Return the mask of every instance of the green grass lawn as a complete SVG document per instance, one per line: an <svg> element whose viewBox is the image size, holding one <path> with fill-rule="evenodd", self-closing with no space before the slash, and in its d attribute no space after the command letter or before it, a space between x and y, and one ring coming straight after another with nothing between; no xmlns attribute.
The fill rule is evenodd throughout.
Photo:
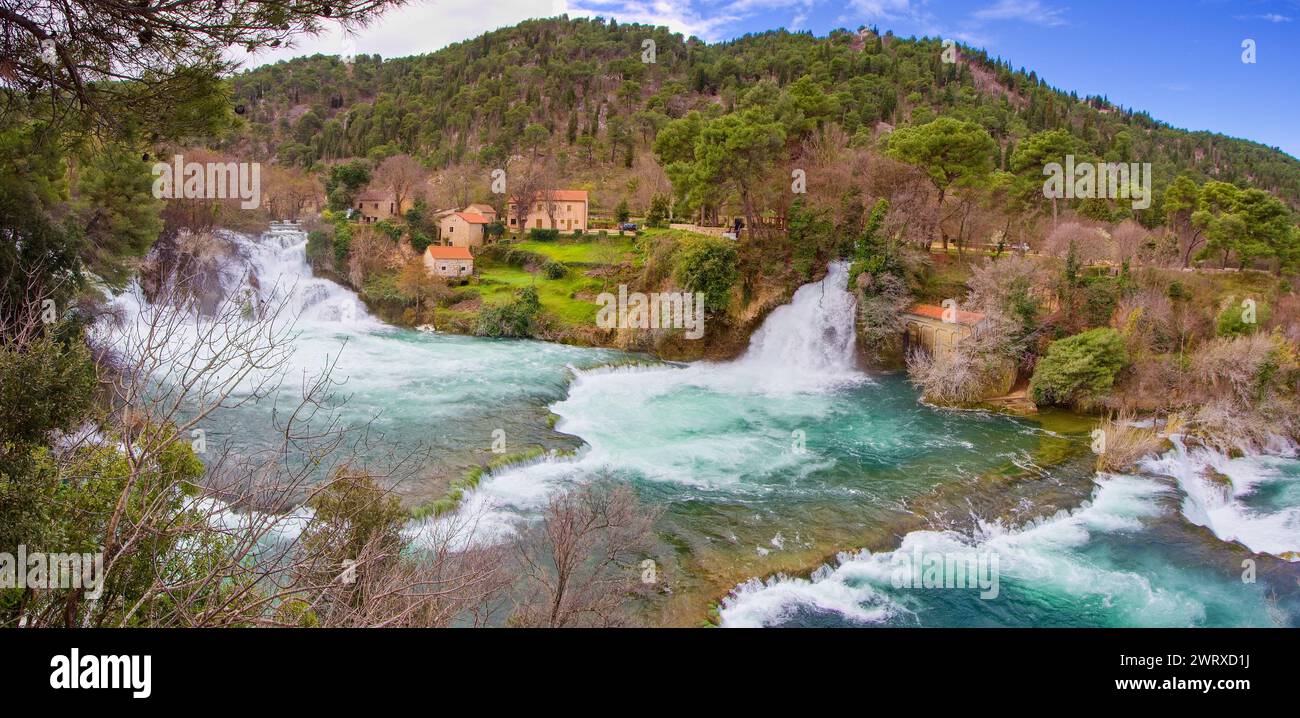
<svg viewBox="0 0 1300 718"><path fill-rule="evenodd" d="M599 280L584 276L578 268L571 268L568 276L558 280L547 279L540 271L535 276L523 269L493 262L480 262L478 267L479 279L477 289L485 304L503 304L512 300L516 290L529 286L536 286L543 309L568 324L593 324L598 306L593 302L572 298L573 293L586 292L600 292L603 285Z"/></svg>
<svg viewBox="0 0 1300 718"><path fill-rule="evenodd" d="M563 238L553 241L535 241L527 240L518 242L514 245L521 249L539 254L553 260L572 265L599 265L618 264L636 259L634 252L634 236L612 236L604 239L584 239L576 241Z"/></svg>

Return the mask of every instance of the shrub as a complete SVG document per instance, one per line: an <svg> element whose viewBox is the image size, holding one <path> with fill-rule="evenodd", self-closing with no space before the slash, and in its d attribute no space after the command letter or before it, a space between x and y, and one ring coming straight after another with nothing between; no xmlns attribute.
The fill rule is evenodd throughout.
<svg viewBox="0 0 1300 718"><path fill-rule="evenodd" d="M317 269L332 266L333 262L332 243L329 234L321 230L314 230L309 233L305 251L307 260L312 269Z"/></svg>
<svg viewBox="0 0 1300 718"><path fill-rule="evenodd" d="M475 335L490 337L532 337L536 329L536 320L540 310L540 301L535 287L525 287L517 292L513 301L506 304L488 307L480 312L475 330Z"/></svg>
<svg viewBox="0 0 1300 718"><path fill-rule="evenodd" d="M529 238L534 241L553 241L557 239L559 235L559 229L554 229L533 228L529 230Z"/></svg>
<svg viewBox="0 0 1300 718"><path fill-rule="evenodd" d="M423 254L427 248L433 241L421 231L417 229L412 229L410 237L410 243L413 249L417 252Z"/></svg>
<svg viewBox="0 0 1300 718"><path fill-rule="evenodd" d="M1085 404L1110 390L1118 373L1129 363L1122 336L1112 328L1098 328L1052 342L1036 368L1031 381L1031 387L1035 401L1040 404Z"/></svg>
<svg viewBox="0 0 1300 718"><path fill-rule="evenodd" d="M383 219L375 224L375 228L377 229L392 242L397 242L401 237L403 233L403 229L388 219Z"/></svg>
<svg viewBox="0 0 1300 718"><path fill-rule="evenodd" d="M1192 357L1192 375L1203 384L1207 394L1236 403L1244 408L1273 394L1294 392L1288 385L1296 368L1295 353L1280 334L1255 334L1246 336L1218 338L1200 347Z"/></svg>
<svg viewBox="0 0 1300 718"><path fill-rule="evenodd" d="M552 260L548 260L542 267L543 274L549 279L556 280L564 278L568 271L566 266L559 262Z"/></svg>
<svg viewBox="0 0 1300 718"><path fill-rule="evenodd" d="M704 293L706 307L711 311L724 311L729 302L731 288L739 275L736 249L732 243L724 239L713 237L696 237L683 242L674 271L676 281L691 291Z"/></svg>
<svg viewBox="0 0 1300 718"><path fill-rule="evenodd" d="M1245 300L1237 301L1235 297L1229 297L1224 302L1216 320L1216 334L1221 337L1236 337L1254 334L1269 315L1268 306L1261 300L1253 300L1255 305L1252 317Z"/></svg>
<svg viewBox="0 0 1300 718"><path fill-rule="evenodd" d="M1097 327L1108 324L1117 306L1120 296L1120 287L1116 279L1109 276L1102 276L1085 279L1079 317L1085 326Z"/></svg>
<svg viewBox="0 0 1300 718"><path fill-rule="evenodd" d="M1131 415L1123 414L1117 417L1108 417L1097 427L1103 432L1104 442L1097 456L1096 470L1106 472L1123 472L1129 470L1141 460L1147 457L1160 452L1165 443L1154 429L1139 427Z"/></svg>
<svg viewBox="0 0 1300 718"><path fill-rule="evenodd" d="M656 194L652 199L646 218L646 222L647 226L655 228L666 226L666 221L669 208L667 199L664 195Z"/></svg>
<svg viewBox="0 0 1300 718"><path fill-rule="evenodd" d="M543 265L548 261L546 257L540 254L516 247L509 244L495 244L483 248L478 256L485 259L494 259L514 267L526 267L530 265Z"/></svg>
<svg viewBox="0 0 1300 718"><path fill-rule="evenodd" d="M336 225L335 232L333 239L333 246L336 266L346 268L346 262L351 248L352 236L351 228L345 223Z"/></svg>

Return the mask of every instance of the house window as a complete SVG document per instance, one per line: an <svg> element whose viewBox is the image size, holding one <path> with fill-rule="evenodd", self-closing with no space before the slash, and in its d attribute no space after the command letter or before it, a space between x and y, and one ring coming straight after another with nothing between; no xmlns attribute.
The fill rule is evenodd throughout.
<svg viewBox="0 0 1300 718"><path fill-rule="evenodd" d="M510 218L509 222L511 225L515 225L517 222L516 218L512 218L514 217Z"/></svg>
<svg viewBox="0 0 1300 718"><path fill-rule="evenodd" d="M447 269L447 265L441 265L440 270L445 272Z"/></svg>
<svg viewBox="0 0 1300 718"><path fill-rule="evenodd" d="M572 211L572 205L566 205L566 211Z"/></svg>

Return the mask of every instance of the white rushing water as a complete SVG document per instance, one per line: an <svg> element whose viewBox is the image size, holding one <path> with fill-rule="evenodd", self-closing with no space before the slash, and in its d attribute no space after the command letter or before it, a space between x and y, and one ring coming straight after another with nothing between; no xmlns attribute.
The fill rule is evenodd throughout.
<svg viewBox="0 0 1300 718"><path fill-rule="evenodd" d="M747 352L735 361L576 370L566 398L550 408L561 417L556 429L582 438L588 446L574 459L550 459L492 475L465 497L458 521L472 515L483 541L497 540L510 533L521 518L536 514L552 492L567 485L609 475L740 492L762 490L765 481L795 481L829 464L832 458L799 448L799 433L843 411L835 390L871 381L856 366L853 295L846 291L847 263L832 263L824 280L799 287L789 304L775 309L752 338Z"/></svg>
<svg viewBox="0 0 1300 718"><path fill-rule="evenodd" d="M1152 482L1121 476L1102 477L1092 500L1076 511L1065 511L1021 527L1009 528L999 523L981 522L973 537L953 531L912 531L905 536L897 550L873 553L868 551L840 553L836 566L825 565L807 579L780 575L765 580L754 579L736 588L722 603L720 614L723 627L755 627L780 624L801 609L837 614L852 623L910 625L925 624L918 615L921 607L896 583L900 564L916 555L943 556L977 555L996 556L1000 581L1029 584L1047 596L1054 594L1076 600L1092 596L1124 613L1134 625L1192 625L1205 616L1203 607L1193 598L1153 585L1148 578L1119 567L1101 564L1077 552L1099 534L1135 533L1142 528L1141 519L1159 514L1158 497L1166 490ZM1003 582L1000 592L1011 588Z"/></svg>
<svg viewBox="0 0 1300 718"><path fill-rule="evenodd" d="M1255 553L1266 553L1300 562L1300 463L1296 459L1296 447L1279 439L1269 455L1250 455L1234 458L1212 448L1200 447L1189 449L1181 438L1173 437L1174 448L1163 455L1143 461L1141 468L1152 473L1174 477L1183 493L1182 514L1193 524L1209 528L1221 541L1241 543Z"/></svg>
<svg viewBox="0 0 1300 718"><path fill-rule="evenodd" d="M510 452L556 437L546 426L545 404L563 396L573 367L592 367L621 357L620 352L529 341L500 341L395 328L372 316L353 290L313 275L305 254L307 234L282 225L256 237L218 229L205 251L204 290L232 298L251 312L283 306L276 323L292 337L275 367L253 373L230 397L229 406L239 402L265 375L277 374L281 410L298 400L308 382L330 367L336 395L328 404L343 426L367 428L367 446L356 447L352 439L342 451L359 451L359 464L372 456L380 473L403 455L428 454L428 472L460 472L502 432ZM270 400L216 411L204 423L209 449L228 443L240 454L277 447ZM137 284L112 299L124 319L120 325L103 324L96 328L108 346L127 354L146 339L148 321L161 310L145 300ZM174 329L172 367L187 366L180 358L200 344L200 334L212 328L217 342L230 335L196 310ZM418 491L422 468L417 467L407 481Z"/></svg>
<svg viewBox="0 0 1300 718"><path fill-rule="evenodd" d="M294 226L274 225L257 242L245 236L231 233L231 239L247 253L250 272L258 279L260 301L270 304L285 300L297 326L327 325L331 328L355 332L374 331L387 327L371 315L356 294L332 281L314 276L306 258L307 234Z"/></svg>

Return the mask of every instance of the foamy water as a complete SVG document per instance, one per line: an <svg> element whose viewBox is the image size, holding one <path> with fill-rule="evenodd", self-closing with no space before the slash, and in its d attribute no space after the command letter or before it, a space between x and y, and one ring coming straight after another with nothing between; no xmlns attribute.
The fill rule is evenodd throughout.
<svg viewBox="0 0 1300 718"><path fill-rule="evenodd" d="M733 362L576 369L566 398L550 408L561 417L556 429L582 438L588 447L576 458L541 462L492 475L466 497L463 510L484 525L483 540L498 540L511 534L513 524L536 514L556 489L610 475L712 489L761 490L765 480L795 481L829 465L833 460L800 444L800 434L845 410L835 391L847 386L869 384L871 380L856 367L853 296L846 291L847 263L832 263L824 280L798 288L790 304L775 309L752 338L747 352Z"/></svg>
<svg viewBox="0 0 1300 718"><path fill-rule="evenodd" d="M824 566L807 578L776 576L766 580L754 579L735 588L722 602L719 613L724 627L756 627L784 625L1006 626L1095 625L1132 626L1272 625L1293 620L1271 608L1261 587L1240 582L1235 575L1177 567L1154 541L1147 525L1165 514L1161 499L1171 496L1171 489L1147 478L1102 474L1092 499L1080 508L1016 527L985 523L972 536L950 531L917 531L906 534L896 551L842 553L835 564ZM898 585L896 562L914 556L960 556L966 555L996 556L1000 587L997 599L983 600L976 588L909 588Z"/></svg>
<svg viewBox="0 0 1300 718"><path fill-rule="evenodd" d="M1205 447L1189 449L1181 438L1174 437L1174 448L1162 456L1142 462L1142 468L1149 472L1173 477L1184 494L1181 511L1188 521L1207 528L1223 541L1241 543L1254 552L1283 556L1292 561L1300 561L1300 504L1289 503L1300 497L1300 461L1295 460L1296 446L1279 441L1274 455L1256 455L1232 458L1217 450ZM1251 500L1272 489L1282 500ZM1227 478L1227 483L1212 479L1213 474Z"/></svg>

